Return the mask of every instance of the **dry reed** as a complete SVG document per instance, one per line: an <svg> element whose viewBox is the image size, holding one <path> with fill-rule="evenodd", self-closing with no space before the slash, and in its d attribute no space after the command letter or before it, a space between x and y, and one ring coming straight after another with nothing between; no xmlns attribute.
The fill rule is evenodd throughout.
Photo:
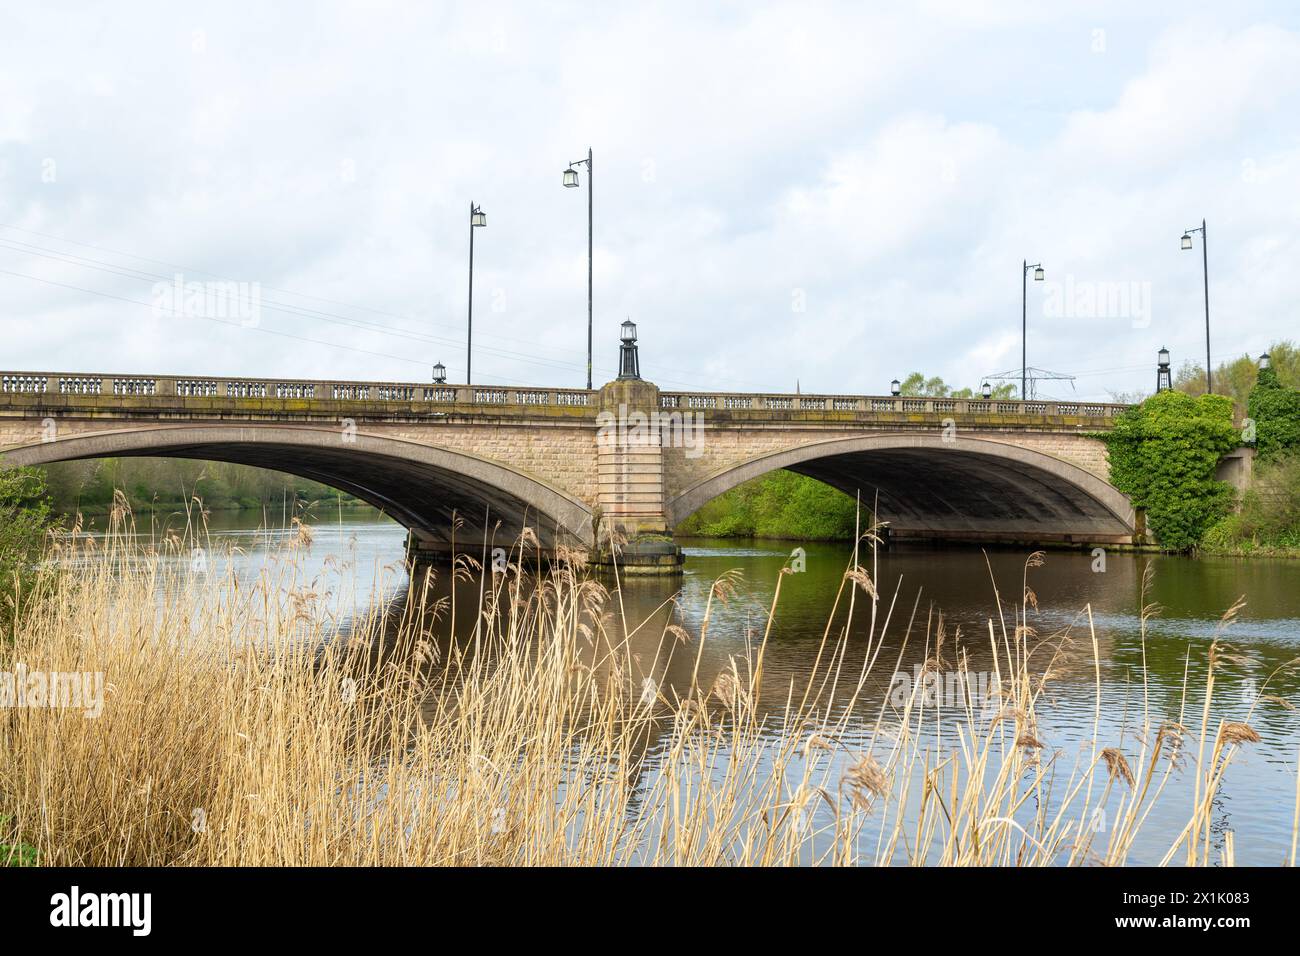
<svg viewBox="0 0 1300 956"><path fill-rule="evenodd" d="M1072 765L1041 739L1038 714L1050 676L1076 648L1064 635L1041 639L1028 624L1029 586L1009 623L999 602L986 634L997 674L996 713L981 713L972 702L950 714L916 688L902 705L870 705L865 690L891 663L878 661L896 608L854 553L833 609L806 688L765 688L785 698L762 710L762 662L771 620L760 643L704 681L699 663L710 635L708 611L694 636L676 622L665 625L652 661L631 654L627 637L642 625L615 619L607 590L586 576L581 553L565 552L543 571L531 537L520 541L505 574L486 573L467 555L449 572L480 589L479 612L468 632L445 636L449 599L433 599L429 576L414 575L395 621L376 609L350 620L346 640L320 581L302 581L294 549L311 546L311 530L298 522L286 553L250 581L235 574L209 549L203 569L182 559L202 523L149 554L123 533L122 516L103 541L72 535L58 557L75 572L47 577L1 656L5 665L106 675L103 716L34 708L0 711L0 845L30 844L45 865L657 865L900 864L979 865L1124 864L1142 825L1178 767L1184 736L1199 737L1193 813L1165 860L1185 845L1189 863L1210 863L1209 813L1233 753L1260 738L1247 723L1211 723L1214 674L1227 652L1216 644L1198 728L1144 714L1135 751L1100 745L1100 657L1090 613L1078 646L1088 648L1098 693L1091 745ZM865 664L847 666L855 597L871 602ZM664 677L674 653L694 656L689 686L673 687ZM709 592L710 605L731 599L739 579L728 573ZM942 629L924 637L929 664L943 660ZM1103 837L1092 823L1103 806L1112 815Z"/></svg>

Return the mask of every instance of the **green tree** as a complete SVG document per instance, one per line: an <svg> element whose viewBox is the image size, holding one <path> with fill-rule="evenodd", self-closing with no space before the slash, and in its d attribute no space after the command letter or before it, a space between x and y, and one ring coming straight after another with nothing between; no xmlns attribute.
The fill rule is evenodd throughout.
<svg viewBox="0 0 1300 956"><path fill-rule="evenodd" d="M780 469L745 483L708 503L677 527L677 534L713 537L766 537L805 540L851 540L854 534L856 511L854 499L815 479Z"/></svg>
<svg viewBox="0 0 1300 956"><path fill-rule="evenodd" d="M1235 412L1238 418L1246 414L1249 397L1257 381L1259 372L1257 356L1244 355L1216 365L1213 378L1214 393L1227 395L1232 399ZM1270 365L1281 385L1300 389L1300 349L1290 340L1281 340L1269 346ZM1194 396L1205 394L1206 387L1204 366L1186 360L1175 373L1172 384L1175 389Z"/></svg>
<svg viewBox="0 0 1300 956"><path fill-rule="evenodd" d="M926 378L921 372L913 372L900 383L900 394L910 397L924 397L966 399L982 397L981 393L969 387L953 390L939 377ZM1015 386L1011 383L1002 383L992 389L991 397L995 399L1009 399L1015 397Z"/></svg>
<svg viewBox="0 0 1300 956"><path fill-rule="evenodd" d="M90 461L58 463L45 467L53 509L60 514L107 512L111 507L115 488L124 491L137 515L150 509L181 510L189 499L197 495L207 510L266 509L278 514L286 501L343 501L350 505L358 502L353 496L339 493L322 484L283 473L231 463L159 458L108 458Z"/></svg>

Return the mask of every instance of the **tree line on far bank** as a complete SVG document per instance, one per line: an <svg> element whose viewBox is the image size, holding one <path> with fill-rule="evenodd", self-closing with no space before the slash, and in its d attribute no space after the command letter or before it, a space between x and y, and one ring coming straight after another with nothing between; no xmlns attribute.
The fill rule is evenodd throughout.
<svg viewBox="0 0 1300 956"><path fill-rule="evenodd" d="M149 510L182 508L197 498L206 510L222 511L243 509L279 513L282 507L290 508L294 502L318 501L348 507L363 505L355 497L314 481L270 470L231 463L167 458L104 458L53 464L44 468L46 491L53 512L63 515L99 515L112 510L115 489L121 491L136 514Z"/></svg>

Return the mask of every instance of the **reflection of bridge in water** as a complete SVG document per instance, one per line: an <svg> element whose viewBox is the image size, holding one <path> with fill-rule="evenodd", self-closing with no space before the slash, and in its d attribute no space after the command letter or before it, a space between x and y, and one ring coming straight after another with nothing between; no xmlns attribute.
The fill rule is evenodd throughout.
<svg viewBox="0 0 1300 956"><path fill-rule="evenodd" d="M503 541L532 526L547 549L564 540L586 547L611 526L643 542L648 562L676 566L678 559L666 538L672 527L712 498L779 467L814 477L872 505L895 537L1043 544L1130 544L1139 533L1130 501L1110 485L1104 445L1089 433L1106 430L1124 406L1097 403L863 396L662 392L651 383L631 376L592 391L463 385L39 373L0 373L0 451L11 465L29 465L108 456L158 456L227 461L275 469L332 485L383 509L409 528L417 550L437 554L453 542L453 514L464 523L455 537L475 544L489 528Z"/></svg>

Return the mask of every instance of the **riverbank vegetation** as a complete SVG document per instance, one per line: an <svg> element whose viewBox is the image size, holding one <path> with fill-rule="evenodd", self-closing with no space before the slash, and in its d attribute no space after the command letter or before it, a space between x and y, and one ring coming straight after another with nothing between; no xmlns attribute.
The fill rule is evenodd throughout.
<svg viewBox="0 0 1300 956"><path fill-rule="evenodd" d="M1205 394L1203 384L1198 391L1185 376L1181 387L1152 396L1117 418L1115 430L1098 436L1108 446L1111 481L1145 511L1148 528L1160 545L1171 550L1198 550L1206 554L1300 556L1300 387L1300 353L1287 342L1273 345L1279 365L1261 371L1253 361L1240 360L1221 367L1234 373L1215 378L1229 394ZM1245 443L1256 450L1252 484L1239 499L1231 486L1215 477L1220 457ZM1246 381L1251 384L1248 393L1240 393Z"/></svg>
<svg viewBox="0 0 1300 956"><path fill-rule="evenodd" d="M80 571L46 581L2 663L105 676L102 714L33 707L9 709L0 743L0 846L25 847L46 865L405 865L746 864L1123 865L1175 774L1195 774L1192 805L1161 805L1185 824L1160 844L1161 863L1232 864L1236 850L1211 817L1236 755L1260 739L1250 712L1235 721L1218 716L1214 679L1235 660L1218 641L1210 646L1206 679L1167 714L1151 703L1115 723L1132 729L1108 740L1098 675L1097 719L1082 751L1055 749L1044 722L1063 668L1100 669L1098 639L1087 619L1046 636L1029 627L1031 557L1021 600L1005 609L991 601L987 630L963 642L930 621L909 619L864 562L871 540L848 556L811 678L789 686L763 672L772 620L758 621L749 652L720 661L707 656L712 614L734 591L735 571L715 580L699 626L657 625L652 653L634 652L630 640L646 622L622 621L618 595L585 575L581 554L565 554L544 573L521 544L507 572L488 575L473 623L449 637L439 636L437 621L459 618L418 579L394 612L362 614L341 637L317 581L301 579L293 549L310 546L305 535L255 580L236 580L211 559L199 570L188 558L191 542L161 542L146 554L116 533L106 541L66 538L59 553ZM920 680L900 698L873 705L866 689L889 685L899 640L923 643L928 673L965 674L967 651L982 646L998 673L989 701L937 706ZM481 569L462 557L452 573L473 582ZM851 623L866 618L867 635L850 654ZM1270 707L1266 680L1256 707ZM782 574L771 600L779 614Z"/></svg>
<svg viewBox="0 0 1300 956"><path fill-rule="evenodd" d="M1145 510L1148 528L1162 546L1172 550L1186 550L1198 544L1208 528L1231 511L1233 504L1233 487L1215 477L1218 461L1241 443L1241 437L1233 423L1231 399L1217 395L1190 396L1175 390L1165 390L1119 416L1112 431L1098 435L1108 448L1111 483L1130 497L1135 507Z"/></svg>
<svg viewBox="0 0 1300 956"><path fill-rule="evenodd" d="M1300 389L1284 385L1277 369L1261 370L1247 400L1248 428L1252 430L1257 454L1251 486L1245 493L1236 512L1228 515L1207 531L1201 543L1202 549L1209 553L1236 555L1273 555L1300 556Z"/></svg>
<svg viewBox="0 0 1300 956"><path fill-rule="evenodd" d="M49 532L54 520L48 499L43 474L35 469L0 469L0 644L7 638L16 615L25 604L28 595L34 586Z"/></svg>
<svg viewBox="0 0 1300 956"><path fill-rule="evenodd" d="M784 470L778 470L744 483L707 503L674 530L678 535L731 538L766 538L804 540L852 540L855 534L856 504L852 498L815 479Z"/></svg>
<svg viewBox="0 0 1300 956"><path fill-rule="evenodd" d="M116 495L122 494L135 513L158 511L184 511L197 497L208 511L251 510L275 516L296 514L295 502L327 502L329 507L363 508L367 506L350 495L314 481L279 472L231 463L167 458L105 458L52 464L44 468L52 510L62 515L103 516L113 509Z"/></svg>
<svg viewBox="0 0 1300 956"><path fill-rule="evenodd" d="M1290 454L1257 463L1253 483L1242 497L1240 509L1224 518L1208 529L1200 545L1203 551L1210 554L1246 556L1300 556L1300 455Z"/></svg>

